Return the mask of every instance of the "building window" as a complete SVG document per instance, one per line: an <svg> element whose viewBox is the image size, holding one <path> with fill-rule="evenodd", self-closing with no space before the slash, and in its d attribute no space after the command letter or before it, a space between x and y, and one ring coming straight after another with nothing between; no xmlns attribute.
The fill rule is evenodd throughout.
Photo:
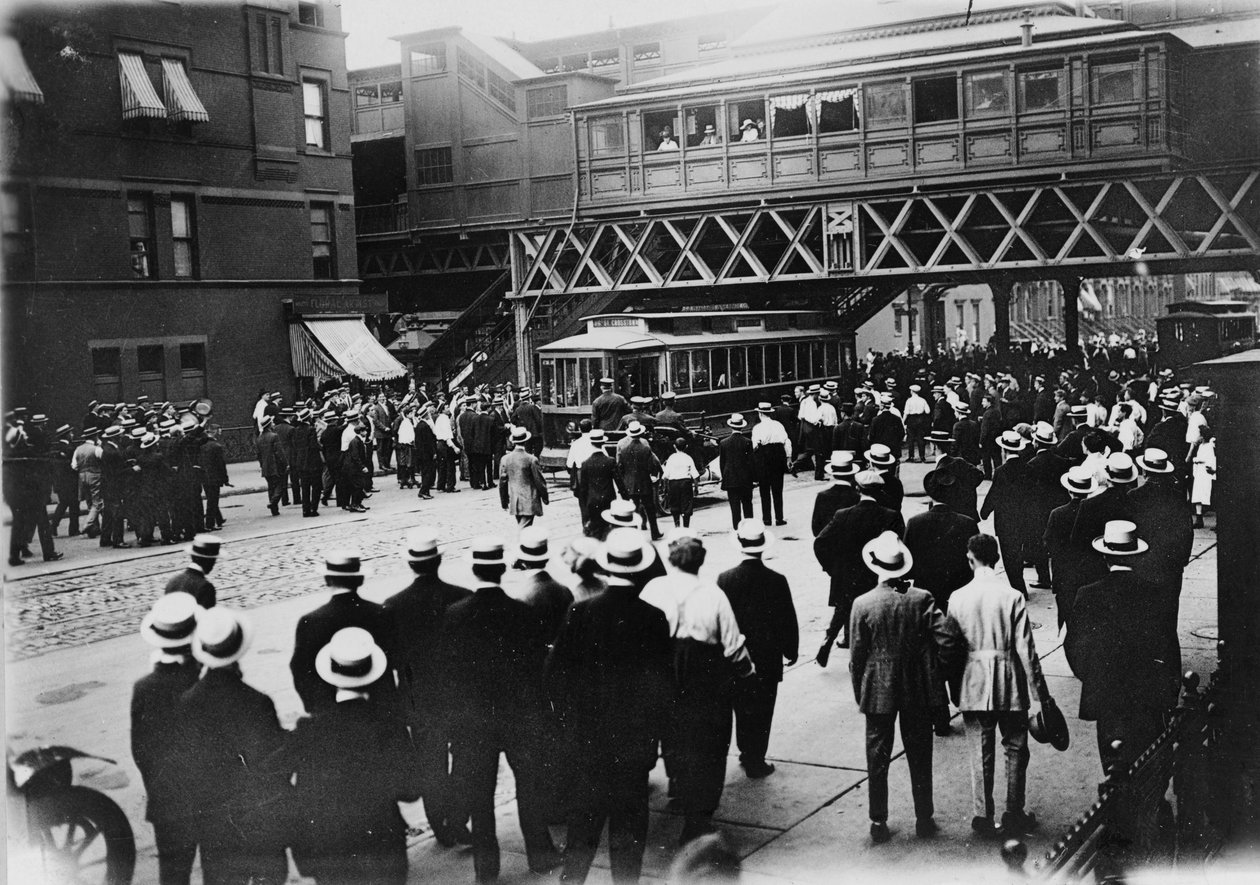
<svg viewBox="0 0 1260 885"><path fill-rule="evenodd" d="M977 343L981 341L981 306L978 300L971 301L972 313L972 340Z"/></svg>
<svg viewBox="0 0 1260 885"><path fill-rule="evenodd" d="M601 154L619 153L624 151L625 143L622 121L621 117L608 117L591 120L588 125L591 142L591 149L594 153Z"/></svg>
<svg viewBox="0 0 1260 885"><path fill-rule="evenodd" d="M559 86L540 88L528 90L526 94L527 102L527 116L529 120L560 115L564 113L567 103L567 86Z"/></svg>
<svg viewBox="0 0 1260 885"><path fill-rule="evenodd" d="M29 278L33 270L33 241L30 197L26 190L6 188L0 192L0 229L3 233L3 245L2 256L4 277L11 280Z"/></svg>
<svg viewBox="0 0 1260 885"><path fill-rule="evenodd" d="M588 66L588 57L586 53L580 53L567 55L562 57L560 63L560 68L561 72L573 72L586 70Z"/></svg>
<svg viewBox="0 0 1260 885"><path fill-rule="evenodd" d="M316 27L324 27L324 22L323 11L318 3L308 2L298 2L299 23Z"/></svg>
<svg viewBox="0 0 1260 885"><path fill-rule="evenodd" d="M181 399L192 399L206 396L206 348L204 343L183 343L179 344Z"/></svg>
<svg viewBox="0 0 1260 885"><path fill-rule="evenodd" d="M194 202L191 196L184 195L171 197L171 214L174 261L174 276L178 278L193 278L197 276Z"/></svg>
<svg viewBox="0 0 1260 885"><path fill-rule="evenodd" d="M590 67L594 69L615 66L620 64L620 50L616 47L608 49L591 51L590 56Z"/></svg>
<svg viewBox="0 0 1260 885"><path fill-rule="evenodd" d="M1032 70L1019 72L1020 111L1027 112L1059 109L1062 105L1062 91L1061 86L1063 75L1062 69Z"/></svg>
<svg viewBox="0 0 1260 885"><path fill-rule="evenodd" d="M484 91L486 88L485 67L465 51L457 48L457 67L459 75L471 82Z"/></svg>
<svg viewBox="0 0 1260 885"><path fill-rule="evenodd" d="M865 87L866 116L869 126L879 126L904 125L907 118L904 84L899 82L869 85Z"/></svg>
<svg viewBox="0 0 1260 885"><path fill-rule="evenodd" d="M326 203L313 203L310 207L311 233L313 264L313 279L336 279L335 247L333 221L333 205Z"/></svg>
<svg viewBox="0 0 1260 885"><path fill-rule="evenodd" d="M1132 102L1138 98L1137 79L1138 64L1136 60L1119 60L1091 65L1091 103L1098 104Z"/></svg>
<svg viewBox="0 0 1260 885"><path fill-rule="evenodd" d="M516 109L515 92L513 85L493 71L488 69L486 76L489 95L514 113Z"/></svg>
<svg viewBox="0 0 1260 885"><path fill-rule="evenodd" d="M91 355L93 371L94 397L102 402L119 402L122 398L121 373L121 349L116 347L91 348Z"/></svg>
<svg viewBox="0 0 1260 885"><path fill-rule="evenodd" d="M379 84L379 97L381 105L387 105L401 103L403 94L401 81L390 81Z"/></svg>
<svg viewBox="0 0 1260 885"><path fill-rule="evenodd" d="M921 79L913 81L914 109L914 120L916 124L921 124L952 120L957 120L958 114L957 79L952 76Z"/></svg>
<svg viewBox="0 0 1260 885"><path fill-rule="evenodd" d="M410 50L411 75L416 76L445 72L447 67L446 45L441 43L420 45Z"/></svg>
<svg viewBox="0 0 1260 885"><path fill-rule="evenodd" d="M964 78L964 92L967 117L975 117L1005 115L1009 113L1009 91L1006 72L998 71L968 74Z"/></svg>
<svg viewBox="0 0 1260 885"><path fill-rule="evenodd" d="M276 15L259 12L254 15L254 32L253 37L254 55L254 70L265 73L283 75L284 71L284 49L283 42L284 30L287 24L287 19Z"/></svg>
<svg viewBox="0 0 1260 885"><path fill-rule="evenodd" d="M721 50L727 48L727 37L725 33L714 33L712 34L703 34L698 37L698 52L703 53Z"/></svg>
<svg viewBox="0 0 1260 885"><path fill-rule="evenodd" d="M136 194L127 196L127 208L130 255L133 278L146 279L155 277L155 251L153 237L153 203L151 194Z"/></svg>
<svg viewBox="0 0 1260 885"><path fill-rule="evenodd" d="M446 184L452 182L453 178L452 152L450 147L419 149L415 152L417 176L417 181L420 186Z"/></svg>
<svg viewBox="0 0 1260 885"><path fill-rule="evenodd" d="M303 80L303 98L305 125L305 139L307 147L328 150L327 107L326 86L322 81Z"/></svg>
<svg viewBox="0 0 1260 885"><path fill-rule="evenodd" d="M659 62L661 58L661 50L659 42L634 45L633 52L633 59L636 64L651 64Z"/></svg>
<svg viewBox="0 0 1260 885"><path fill-rule="evenodd" d="M165 349L161 344L155 345L141 345L137 347L138 395L148 395L151 400L160 402L166 399L165 369Z"/></svg>
<svg viewBox="0 0 1260 885"><path fill-rule="evenodd" d="M955 306L957 315L957 319L956 332L961 330L962 334L960 337L966 337L965 306L963 302L956 302Z"/></svg>

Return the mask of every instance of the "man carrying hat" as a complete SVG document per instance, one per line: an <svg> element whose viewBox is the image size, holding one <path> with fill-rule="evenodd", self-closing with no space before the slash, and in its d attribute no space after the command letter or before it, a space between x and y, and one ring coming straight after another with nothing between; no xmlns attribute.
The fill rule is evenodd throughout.
<svg viewBox="0 0 1260 885"><path fill-rule="evenodd" d="M548 490L537 458L526 450L526 446L532 437L530 431L523 427L513 427L509 439L514 448L501 460L499 480L500 501L502 508L516 518L517 523L521 528L531 526L535 518L543 514L543 504L549 504Z"/></svg>
<svg viewBox="0 0 1260 885"><path fill-rule="evenodd" d="M393 668L399 692L399 704L415 745L426 817L441 845L470 844L471 838L463 820L454 819L455 789L449 766L449 732L441 702L440 685L448 678L439 663L438 648L442 618L450 606L471 596L471 591L444 581L438 576L442 558L435 532L421 527L407 534L406 559L415 579L410 584L383 602L382 621L391 628L382 645Z"/></svg>
<svg viewBox="0 0 1260 885"><path fill-rule="evenodd" d="M859 503L859 494L853 480L860 470L860 465L855 461L853 451L832 451L826 470L832 485L817 494L811 518L811 530L814 538L824 529L836 512Z"/></svg>
<svg viewBox="0 0 1260 885"><path fill-rule="evenodd" d="M975 577L950 597L946 625L955 634L959 652L966 656L958 677L951 681L958 708L962 711L970 752L973 805L972 830L983 836L995 836L993 795L995 731L1000 730L1006 759L1006 805L1000 828L1006 838L1020 838L1035 826L1035 816L1025 811L1025 786L1028 761L1028 719L1039 711L1047 691L1035 646L1024 596L994 572L999 556L998 541L988 534L975 534L967 543L967 560Z"/></svg>
<svg viewBox="0 0 1260 885"><path fill-rule="evenodd" d="M599 380L601 392L592 403L591 419L594 426L607 432L619 429L622 417L630 413L631 407L624 398L613 390L614 384L613 379L605 377Z"/></svg>
<svg viewBox="0 0 1260 885"><path fill-rule="evenodd" d="M894 530L884 530L862 544L858 561L879 583L853 600L849 629L851 678L859 710L865 714L872 842L888 842L888 772L897 718L909 768L918 837L929 838L937 832L932 794L932 724L936 709L946 704L936 659L953 655L957 645L931 595L903 578L913 567L913 558Z"/></svg>
<svg viewBox="0 0 1260 885"><path fill-rule="evenodd" d="M752 429L751 440L754 456L754 466L760 494L763 525L769 525L773 510L776 525L786 525L783 507L783 490L784 476L792 462L792 445L786 429L774 416L775 410L770 402L760 402L757 408L758 424Z"/></svg>
<svg viewBox="0 0 1260 885"><path fill-rule="evenodd" d="M442 621L439 656L455 778L461 786L456 819L462 819L465 808L471 816L474 870L478 882L494 881L500 872L500 854L496 831L494 797L501 754L505 755L515 777L518 816L530 869L543 874L557 867L561 859L548 831L542 759L544 703L542 693L542 669L548 640L536 626L538 622L526 604L507 595L500 584L507 567L502 540L480 536L472 541L470 555L475 588L473 595L448 607Z"/></svg>
<svg viewBox="0 0 1260 885"><path fill-rule="evenodd" d="M774 772L775 766L765 760L779 684L782 680L784 663L795 664L799 651L799 635L796 611L786 577L764 565L763 556L772 539L762 522L752 519L743 519L735 532L735 543L743 558L737 566L719 574L717 584L728 598L755 669L733 701L736 741L740 754L740 764L750 778L762 778Z"/></svg>
<svg viewBox="0 0 1260 885"><path fill-rule="evenodd" d="M1163 716L1177 700L1179 675L1175 661L1169 659L1166 628L1168 621L1168 598L1134 572L1134 562L1150 548L1147 542L1137 536L1135 523L1125 520L1107 521L1101 535L1093 540L1092 547L1105 559L1107 571L1100 580L1081 587L1076 596L1064 648L1068 662L1081 682L1080 719L1097 721L1097 739L1103 772L1108 773L1116 766L1127 766L1150 744L1163 728Z"/></svg>
<svg viewBox="0 0 1260 885"><path fill-rule="evenodd" d="M283 810L290 807L289 783L285 773L268 764L284 745L287 735L279 722L273 701L266 695L243 682L239 663L252 644L254 630L244 614L220 605L199 615L193 639L193 656L205 669L203 677L182 696L176 712L188 739L188 803L196 811L194 837L200 849L203 880L213 882L285 882L288 871Z"/></svg>
<svg viewBox="0 0 1260 885"><path fill-rule="evenodd" d="M650 565L655 554L643 533L633 529L613 529L597 557L607 585L603 593L573 604L546 663L546 689L563 729L566 750L574 768L562 882L584 883L607 821L613 882L638 882L648 829L648 776L656 761L656 745L664 735L672 686L672 649L667 619L659 608L639 598L637 579Z"/></svg>
<svg viewBox="0 0 1260 885"><path fill-rule="evenodd" d="M627 429L625 438L618 443L616 459L622 489L648 524L653 541L662 537L657 524L655 483L662 470L661 463L645 439L646 427L633 422Z"/></svg>
<svg viewBox="0 0 1260 885"><path fill-rule="evenodd" d="M853 600L876 584L874 575L861 557L864 544L886 531L892 531L899 536L904 533L905 525L901 514L877 503L875 493L884 480L878 471L867 469L858 473L855 478L859 493L859 503L837 512L814 540L814 554L825 572L830 576L829 603L835 610L815 660L821 666L827 666L832 647L841 632L849 623ZM846 636L840 647L848 647L851 636Z"/></svg>
<svg viewBox="0 0 1260 885"><path fill-rule="evenodd" d="M192 658L191 644L200 609L192 595L180 592L162 595L141 622L141 638L155 649L152 655L153 670L134 683L130 709L130 751L142 778L146 797L146 819L153 825L160 879L162 885L188 884L197 848L193 820L196 810L189 802L188 772L195 761L189 755L188 739L177 711L180 697L197 682L201 667Z"/></svg>

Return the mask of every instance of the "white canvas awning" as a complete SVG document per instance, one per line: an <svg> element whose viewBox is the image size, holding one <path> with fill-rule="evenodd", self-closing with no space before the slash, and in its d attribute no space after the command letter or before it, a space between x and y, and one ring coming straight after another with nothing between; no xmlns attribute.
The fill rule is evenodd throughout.
<svg viewBox="0 0 1260 885"><path fill-rule="evenodd" d="M364 381L384 381L404 376L408 370L376 340L360 318L306 318L290 327L291 354L295 375L319 379L349 375Z"/></svg>

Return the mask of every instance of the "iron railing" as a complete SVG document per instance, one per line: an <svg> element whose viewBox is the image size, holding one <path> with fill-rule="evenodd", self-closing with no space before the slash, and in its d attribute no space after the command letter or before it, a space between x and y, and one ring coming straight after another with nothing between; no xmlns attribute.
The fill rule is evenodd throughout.
<svg viewBox="0 0 1260 885"><path fill-rule="evenodd" d="M356 235L399 233L409 230L409 216L408 203L405 196L392 203L355 206Z"/></svg>

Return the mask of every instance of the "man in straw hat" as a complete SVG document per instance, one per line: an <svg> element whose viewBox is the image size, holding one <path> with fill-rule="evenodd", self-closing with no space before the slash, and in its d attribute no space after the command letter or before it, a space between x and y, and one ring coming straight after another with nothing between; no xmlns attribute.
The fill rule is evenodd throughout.
<svg viewBox="0 0 1260 885"><path fill-rule="evenodd" d="M537 458L526 450L526 445L533 435L525 427L512 427L510 441L514 449L502 458L500 465L499 483L500 501L502 508L516 518L519 527L531 526L535 518L543 514L543 504L549 504L549 497L544 476Z"/></svg>
<svg viewBox="0 0 1260 885"><path fill-rule="evenodd" d="M170 578L165 587L164 593L169 594L179 592L189 593L202 608L213 608L216 601L216 593L214 585L208 580L208 575L216 565L221 552L222 540L218 536L203 533L195 536L192 543L189 547L190 561L183 570Z"/></svg>
<svg viewBox="0 0 1260 885"><path fill-rule="evenodd" d="M774 406L769 402L760 402L757 407L758 423L752 430L751 439L761 503L762 523L769 525L773 513L776 525L786 525L783 507L783 491L784 477L792 461L792 445L786 428L776 419Z"/></svg>
<svg viewBox="0 0 1260 885"><path fill-rule="evenodd" d="M494 796L501 754L505 755L515 777L518 815L530 870L545 874L559 865L561 859L548 831L542 759L543 716L542 671L547 642L526 604L507 595L500 584L507 567L502 540L480 536L472 541L470 559L476 586L472 596L448 607L442 623L440 649L454 776L461 785L458 819L465 808L471 816L474 870L477 881L494 881L500 873L500 854L496 831Z"/></svg>
<svg viewBox="0 0 1260 885"><path fill-rule="evenodd" d="M384 601L382 619L391 629L382 645L393 667L399 692L399 706L411 730L421 777L421 786L426 816L438 842L445 846L472 842L464 821L454 819L455 785L450 773L448 728L441 707L440 685L446 678L437 653L441 622L448 607L472 595L468 589L448 583L439 576L442 555L435 531L420 527L407 534L405 556L414 578L410 584Z"/></svg>
<svg viewBox="0 0 1260 885"><path fill-rule="evenodd" d="M1135 570L1143 577L1160 587L1170 598L1173 619L1170 625L1174 636L1183 572L1189 561L1194 538L1193 512L1176 478L1175 467L1166 453L1159 449L1149 448L1133 460L1145 477L1145 482L1139 487L1130 486L1126 498L1128 510L1138 527L1138 534L1151 545L1151 553L1139 560Z"/></svg>
<svg viewBox="0 0 1260 885"><path fill-rule="evenodd" d="M294 686L307 712L313 715L332 706L335 701L335 693L319 675L315 668L316 657L337 631L345 627L362 627L378 639L378 643L387 645L393 628L385 620L381 604L361 598L358 592L368 574L356 549L328 551L320 572L333 595L327 602L302 616L297 623L290 669ZM373 699L384 702L390 699L378 688Z"/></svg>
<svg viewBox="0 0 1260 885"><path fill-rule="evenodd" d="M646 427L634 421L626 430L626 437L618 444L616 460L621 480L621 487L647 522L653 541L661 537L657 522L654 481L661 475L661 463L645 439Z"/></svg>
<svg viewBox="0 0 1260 885"><path fill-rule="evenodd" d="M836 512L858 503L859 494L853 480L860 470L860 465L856 462L853 451L832 451L826 471L832 485L817 494L811 518L811 533L816 537L824 529Z"/></svg>
<svg viewBox="0 0 1260 885"><path fill-rule="evenodd" d="M274 766L296 782L292 803L301 812L290 840L295 860L302 874L323 882L369 882L384 885L403 885L407 878L407 824L400 813L398 803L415 801L422 791L417 761L402 724L371 703L370 692L388 671L387 657L369 632L356 626L339 629L316 656L315 670L335 695L335 705L315 716L299 720Z"/></svg>
<svg viewBox="0 0 1260 885"><path fill-rule="evenodd" d="M913 567L913 558L894 530L885 530L863 544L859 560L879 583L853 601L850 625L850 675L859 709L866 717L867 758L872 842L888 842L888 773L897 718L909 768L918 836L926 838L936 834L932 793L932 728L934 709L946 704L936 658L951 655L957 643L930 594L903 579Z"/></svg>
<svg viewBox="0 0 1260 885"><path fill-rule="evenodd" d="M1015 431L1007 430L998 437L996 444L1003 454L1003 463L995 470L991 486L985 498L979 514L983 520L993 516L994 531L1001 549L1001 554L1011 586L1027 598L1027 590L1023 573L1024 563L1032 557L1033 538L1040 535L1043 526L1033 525L1030 521L1032 490L1028 475L1026 454L1029 447L1028 441Z"/></svg>
<svg viewBox="0 0 1260 885"><path fill-rule="evenodd" d="M749 518L753 515L752 492L756 478L756 469L753 444L747 435L749 425L742 414L736 413L730 416L726 423L732 432L719 443L719 471L721 478L721 488L727 492L732 522L732 529L736 528L741 518Z"/></svg>
<svg viewBox="0 0 1260 885"><path fill-rule="evenodd" d="M642 531L614 528L597 557L605 576L606 590L573 606L546 662L546 686L563 728L564 747L574 766L562 882L584 883L607 822L613 882L639 882L648 828L649 773L656 763L656 744L664 735L672 686L672 651L668 621L659 608L639 598L638 578L651 564L655 554Z"/></svg>
<svg viewBox="0 0 1260 885"><path fill-rule="evenodd" d="M584 456L579 466L571 468L576 478L575 494L581 515L584 533L591 537L602 538L608 529L601 515L614 499L626 493L616 463L606 450L606 432L597 428L589 431L587 438L591 451Z"/></svg>
<svg viewBox="0 0 1260 885"><path fill-rule="evenodd" d="M550 558L549 535L546 529L540 526L532 526L521 530L518 540L516 567L526 572L524 584L520 589L517 597L535 611L545 638L549 643L553 641L574 598L568 587L556 580L546 569Z"/></svg>
<svg viewBox="0 0 1260 885"><path fill-rule="evenodd" d="M152 671L139 679L133 687L130 712L131 754L142 777L146 796L146 819L153 825L160 879L163 884L188 883L197 848L193 820L196 809L189 804L188 771L193 762L189 756L188 739L177 711L180 697L197 682L200 666L193 660L191 645L200 609L192 595L180 592L162 595L142 620L140 632L145 642L154 647Z"/></svg>
<svg viewBox="0 0 1260 885"><path fill-rule="evenodd" d="M272 516L278 516L281 499L285 486L284 462L279 450L279 439L274 429L274 419L268 415L264 415L260 422L261 431L256 442L257 454L261 474L267 483L268 507Z"/></svg>
<svg viewBox="0 0 1260 885"><path fill-rule="evenodd" d="M859 493L859 503L836 513L815 539L813 549L818 562L830 577L829 604L835 608L823 642L814 660L821 666L827 666L832 646L836 641L841 630L849 624L851 607L855 598L875 585L875 577L862 559L862 551L865 544L885 531L892 531L899 536L904 533L905 525L902 515L879 504L874 496L883 479L878 471L868 469L858 473L855 478ZM851 637L847 635L840 647L848 647Z"/></svg>
<svg viewBox="0 0 1260 885"><path fill-rule="evenodd" d="M1179 672L1175 660L1170 660L1166 629L1168 598L1134 572L1135 559L1148 551L1150 545L1138 536L1134 522L1114 519L1106 523L1102 533L1091 545L1106 561L1107 572L1101 580L1082 586L1076 595L1064 647L1067 660L1081 682L1080 719L1097 721L1097 739L1103 772L1110 772L1114 766L1128 766L1163 729L1163 715L1177 701Z"/></svg>
<svg viewBox="0 0 1260 885"><path fill-rule="evenodd" d="M966 659L958 677L953 683L955 700L962 713L970 749L973 808L972 829L983 836L995 836L993 792L995 731L1000 730L1006 759L1006 805L1001 821L1002 834L1018 839L1035 827L1035 816L1025 811L1025 786L1028 761L1028 718L1039 711L1047 692L1035 646L1024 596L994 571L999 557L998 540L987 534L975 534L967 543L967 560L975 577L949 598L947 623Z"/></svg>
<svg viewBox="0 0 1260 885"><path fill-rule="evenodd" d="M203 677L182 696L177 711L189 743L189 803L196 811L195 840L200 848L203 879L210 882L285 882L288 870L282 819L289 805L287 777L267 763L283 746L286 736L270 697L244 683L239 663L251 646L254 630L245 614L220 605L199 615L192 645L193 656L205 669Z"/></svg>
<svg viewBox="0 0 1260 885"><path fill-rule="evenodd" d="M733 701L736 741L740 754L740 764L750 778L762 778L774 772L774 764L765 762L779 683L783 677L784 663L794 664L798 658L799 634L796 613L789 584L784 576L764 565L763 556L773 539L761 521L744 518L734 534L735 545L743 557L739 564L717 576L717 585L728 597L755 669Z"/></svg>
<svg viewBox="0 0 1260 885"><path fill-rule="evenodd" d="M979 531L978 522L952 510L948 505L938 500L934 500L927 511L910 517L906 525L905 542L912 555L915 564L910 576L915 585L931 593L939 608L944 611L953 592L970 581L972 576L967 557L967 541ZM943 491L939 485L933 488L939 494Z"/></svg>

